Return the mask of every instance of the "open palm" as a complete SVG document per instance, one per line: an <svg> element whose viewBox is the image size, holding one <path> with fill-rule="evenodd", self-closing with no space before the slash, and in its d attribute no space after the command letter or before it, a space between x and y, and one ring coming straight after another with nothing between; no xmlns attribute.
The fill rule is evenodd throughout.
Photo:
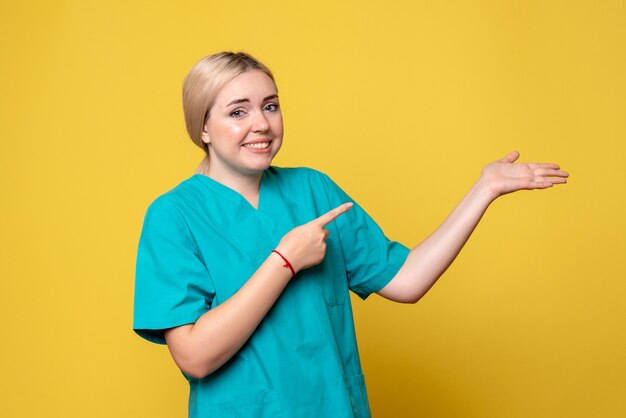
<svg viewBox="0 0 626 418"><path fill-rule="evenodd" d="M543 189L558 184L566 183L569 174L565 171L561 170L558 164L550 163L529 163L515 162L519 157L519 153L514 151L503 158L488 165L483 169L482 178L496 197L519 190Z"/></svg>

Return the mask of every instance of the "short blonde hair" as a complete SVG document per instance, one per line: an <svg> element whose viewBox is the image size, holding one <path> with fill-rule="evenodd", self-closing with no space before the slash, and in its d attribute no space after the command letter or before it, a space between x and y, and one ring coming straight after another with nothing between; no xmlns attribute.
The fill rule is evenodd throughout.
<svg viewBox="0 0 626 418"><path fill-rule="evenodd" d="M271 71L263 64L249 54L242 52L222 52L202 58L190 71L183 82L183 107L187 131L192 141L206 152L208 152L208 147L202 140L203 127L210 115L210 111L220 90L233 79L244 72L252 70L259 70L264 72L274 81Z"/></svg>

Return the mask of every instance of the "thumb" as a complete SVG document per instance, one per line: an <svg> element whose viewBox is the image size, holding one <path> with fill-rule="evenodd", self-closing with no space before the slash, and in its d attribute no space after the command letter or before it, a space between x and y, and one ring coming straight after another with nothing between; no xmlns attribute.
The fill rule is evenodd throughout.
<svg viewBox="0 0 626 418"><path fill-rule="evenodd" d="M507 163L512 163L516 161L519 157L520 156L519 152L515 151L514 151L510 153L503 158L499 160L500 162Z"/></svg>

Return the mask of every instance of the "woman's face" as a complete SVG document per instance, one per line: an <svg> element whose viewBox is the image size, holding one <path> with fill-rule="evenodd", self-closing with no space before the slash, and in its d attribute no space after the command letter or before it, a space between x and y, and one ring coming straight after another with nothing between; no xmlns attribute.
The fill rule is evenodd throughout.
<svg viewBox="0 0 626 418"><path fill-rule="evenodd" d="M224 86L217 96L204 127L202 139L208 145L209 157L209 176L215 179L257 175L269 167L273 158L278 152L282 144L283 130L282 114L280 110L276 86L270 77L260 70L251 70L239 75Z"/></svg>

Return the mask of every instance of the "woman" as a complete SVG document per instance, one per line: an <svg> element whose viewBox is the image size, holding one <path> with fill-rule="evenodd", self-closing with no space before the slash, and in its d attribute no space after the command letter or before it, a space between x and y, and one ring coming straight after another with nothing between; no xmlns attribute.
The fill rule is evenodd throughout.
<svg viewBox="0 0 626 418"><path fill-rule="evenodd" d="M485 167L479 180L437 230L413 250L387 239L376 223L327 176L309 168L276 168L270 164L282 145L283 125L276 85L269 69L245 53L220 53L202 59L191 71L184 82L183 99L187 129L193 141L207 152L199 172L155 200L147 211L138 250L134 326L136 333L150 341L167 344L174 360L190 382L189 417L229 416L280 417L354 417L371 416L356 343L348 289L365 298L373 292L397 302L414 303L424 295L455 258L491 202L499 196L521 189L539 189L566 182L567 173L554 164L520 164L516 151Z"/></svg>

